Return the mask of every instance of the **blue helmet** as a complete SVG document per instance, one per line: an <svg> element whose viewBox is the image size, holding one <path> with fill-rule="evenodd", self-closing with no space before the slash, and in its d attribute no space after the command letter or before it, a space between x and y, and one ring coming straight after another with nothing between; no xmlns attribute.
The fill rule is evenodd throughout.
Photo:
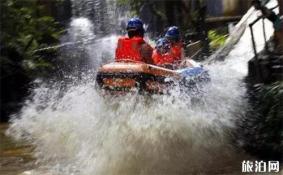
<svg viewBox="0 0 283 175"><path fill-rule="evenodd" d="M132 18L128 21L127 28L126 27L127 31L131 31L131 30L135 31L139 31L144 32L143 23L141 19L137 18Z"/></svg>
<svg viewBox="0 0 283 175"><path fill-rule="evenodd" d="M178 41L180 39L180 35L179 28L175 26L171 26L171 28L170 26L165 35L166 39L167 37L169 40L173 40L172 39L176 41Z"/></svg>
<svg viewBox="0 0 283 175"><path fill-rule="evenodd" d="M157 40L156 45L156 49L159 51L157 52L164 53L165 53L169 51L170 49L170 42L165 38L161 38Z"/></svg>

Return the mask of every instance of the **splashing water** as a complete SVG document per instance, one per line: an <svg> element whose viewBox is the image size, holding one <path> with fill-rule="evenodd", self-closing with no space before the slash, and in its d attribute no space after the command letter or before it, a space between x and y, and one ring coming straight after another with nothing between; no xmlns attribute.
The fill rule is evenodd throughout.
<svg viewBox="0 0 283 175"><path fill-rule="evenodd" d="M235 89L228 97L226 88L232 88L237 81L231 82L223 88L222 79L211 86L208 86L202 103L196 106L189 103L185 103L177 98L162 96L156 96L151 99L139 96L128 96L123 99L102 99L94 89L94 83L83 83L70 87L59 99L60 90L58 86L51 88L41 87L35 90L35 95L32 102L28 102L20 115L20 119L14 120L9 131L15 138L28 140L36 146L35 155L40 163L48 167L51 172L65 174L75 173L80 174L179 174L201 172L204 165L210 173L214 168L221 165L225 167L225 163L233 160L236 156L230 143L230 136L236 111L241 110L241 98L243 91Z"/></svg>
<svg viewBox="0 0 283 175"><path fill-rule="evenodd" d="M72 4L72 9L73 17L84 17L89 19L95 24L94 28L95 34L103 36L104 35L114 33L120 31L121 25L129 14L128 7L124 5L123 7L117 5L117 1L113 0L71 0Z"/></svg>
<svg viewBox="0 0 283 175"><path fill-rule="evenodd" d="M73 34L70 36L72 41L77 41L75 42L82 41L86 41L94 38L95 36L93 32L94 31L94 27L92 23L87 18L79 17L81 18L76 18L72 20L70 24L70 28L68 33Z"/></svg>
<svg viewBox="0 0 283 175"><path fill-rule="evenodd" d="M192 174L201 173L206 174L236 172L240 171L240 163L245 157L233 144L233 131L236 119L243 115L247 107L244 97L246 90L242 81L246 73L247 62L253 55L249 32L247 29L244 35L229 55L226 61L207 66L211 76L211 83L204 86L202 99L196 104L192 103L190 98L182 98L178 95L145 97L137 95L117 98L102 98L95 89L94 74L85 74L83 79L73 81L77 84L69 84L62 89L61 81L50 84L42 84L33 90L32 99L27 101L20 113L15 116L7 133L17 139L23 139L35 146L34 154L39 164L51 174L78 174L82 175L97 174L177 174ZM95 48L88 53L101 64L106 60L114 57L108 51L114 49L116 42L116 36L109 36L96 41L91 47ZM267 23L268 36L272 35L271 25ZM101 53L106 53L110 54L104 59ZM263 46L263 41L258 41L259 48ZM261 27L256 27L256 33L260 33Z"/></svg>
<svg viewBox="0 0 283 175"><path fill-rule="evenodd" d="M95 34L94 29L92 22L89 19L82 17L72 19L67 35L62 38L62 43L71 43L68 45L62 45L61 52L61 57L67 64L71 64L71 68L74 69L74 67L85 68L95 70L100 66L105 63L111 61L114 57L115 49L117 44L118 36L116 35L108 35L101 38L97 38Z"/></svg>

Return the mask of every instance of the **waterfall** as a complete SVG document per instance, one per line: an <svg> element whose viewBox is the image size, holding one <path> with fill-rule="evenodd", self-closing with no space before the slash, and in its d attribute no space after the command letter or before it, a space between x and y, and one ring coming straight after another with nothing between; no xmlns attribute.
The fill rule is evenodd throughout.
<svg viewBox="0 0 283 175"><path fill-rule="evenodd" d="M123 25L128 16L128 11L127 7L120 7L115 0L72 0L72 18L66 35L64 35L61 39L60 52L60 58L64 64L64 70L69 74L81 76L80 74L90 70L94 71L102 64L108 62L114 58L114 53L117 42L117 36L123 32Z"/></svg>
<svg viewBox="0 0 283 175"><path fill-rule="evenodd" d="M81 17L85 17L91 20L94 25L94 31L96 35L101 35L117 33L120 29L121 28L121 24L126 17L127 13L127 7L121 7L117 5L117 1L113 0L72 0L72 8L73 18Z"/></svg>

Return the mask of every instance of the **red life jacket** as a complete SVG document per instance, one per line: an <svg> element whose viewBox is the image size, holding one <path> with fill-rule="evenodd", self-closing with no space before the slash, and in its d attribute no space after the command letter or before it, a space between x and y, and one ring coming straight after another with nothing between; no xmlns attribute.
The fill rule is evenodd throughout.
<svg viewBox="0 0 283 175"><path fill-rule="evenodd" d="M143 61L143 59L141 53L141 47L145 42L142 37L135 37L131 38L125 37L119 38L118 45L116 49L116 53L115 59L118 60L128 59L136 61Z"/></svg>
<svg viewBox="0 0 283 175"><path fill-rule="evenodd" d="M155 65L169 64L173 64L175 60L173 56L169 53L161 54L156 50L158 49L154 49L152 56L152 58L154 62Z"/></svg>
<svg viewBox="0 0 283 175"><path fill-rule="evenodd" d="M170 52L175 59L176 60L181 60L182 58L181 59L182 55L182 50L183 46L182 43L174 43L176 44L172 44L171 47Z"/></svg>

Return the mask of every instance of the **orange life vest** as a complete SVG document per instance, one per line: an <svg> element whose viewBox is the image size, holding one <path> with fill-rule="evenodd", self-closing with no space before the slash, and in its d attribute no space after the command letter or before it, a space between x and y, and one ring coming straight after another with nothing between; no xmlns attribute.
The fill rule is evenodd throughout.
<svg viewBox="0 0 283 175"><path fill-rule="evenodd" d="M143 61L143 59L141 53L141 47L145 42L142 37L135 37L131 38L125 37L119 38L118 45L116 49L116 53L115 59L118 60L128 59L136 61Z"/></svg>
<svg viewBox="0 0 283 175"><path fill-rule="evenodd" d="M175 60L173 56L169 53L162 54L158 53L157 49L154 49L152 56L152 58L154 62L155 65L169 64L173 64Z"/></svg>

